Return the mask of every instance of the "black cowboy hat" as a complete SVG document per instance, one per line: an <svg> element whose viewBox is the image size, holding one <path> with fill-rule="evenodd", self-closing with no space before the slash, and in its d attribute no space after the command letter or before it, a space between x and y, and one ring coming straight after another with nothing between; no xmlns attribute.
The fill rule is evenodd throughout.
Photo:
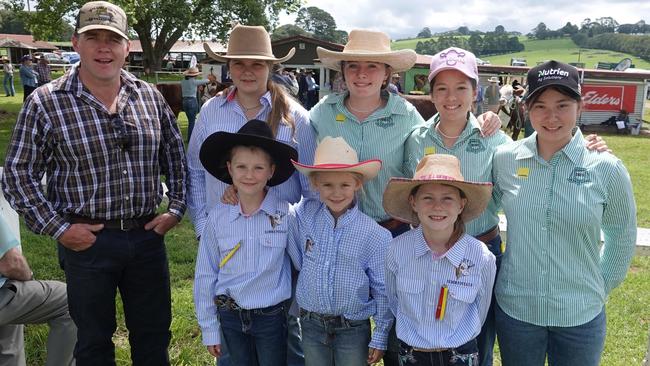
<svg viewBox="0 0 650 366"><path fill-rule="evenodd" d="M275 165L275 170L273 175L266 185L273 186L283 183L292 175L295 169L290 160L298 160L298 152L292 147L275 139L269 126L266 122L258 120L250 120L235 133L217 132L209 136L203 143L200 150L200 160L206 170L216 178L225 183L232 184L232 179L227 168L227 161L230 156L230 150L236 146L252 146L261 148L270 155Z"/></svg>

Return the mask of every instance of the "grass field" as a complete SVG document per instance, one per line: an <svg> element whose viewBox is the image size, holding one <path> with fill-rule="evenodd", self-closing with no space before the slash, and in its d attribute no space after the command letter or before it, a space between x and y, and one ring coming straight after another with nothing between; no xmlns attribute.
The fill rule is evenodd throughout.
<svg viewBox="0 0 650 366"><path fill-rule="evenodd" d="M640 365L646 348L650 318L647 305L650 301L650 257L636 257L623 285L613 291L607 305L608 333L602 365L611 366ZM173 317L170 353L172 364L181 366L214 365L213 361L201 344L200 332L195 319L192 298L192 283L197 246L192 226L186 217L166 238L171 277ZM650 227L650 179L649 162L650 138L611 135L604 137L608 144L625 163L632 178L638 209L639 226ZM50 238L32 234L22 223L21 230L23 249L32 266L37 278L63 280L64 276L56 262L56 245ZM15 98L0 97L0 114L0 162L4 161L7 145L22 99L21 89ZM28 326L26 334L26 348L29 365L42 365L44 361L47 326ZM114 337L118 365L129 365L128 333L125 328L122 309L118 300L118 329ZM182 132L186 132L187 122L182 113L179 120ZM500 365L497 351L496 366Z"/></svg>
<svg viewBox="0 0 650 366"><path fill-rule="evenodd" d="M571 62L581 62L585 63L586 68L594 68L597 62L607 62L611 63L620 61L624 58L630 58L635 67L645 69L650 69L650 62L641 59L628 54L604 50L599 50L579 48L570 38L555 39L549 40L534 40L523 36L518 38L525 45L525 50L521 52L490 56L480 56L481 59L489 61L494 65L509 65L512 57L526 59L529 66L533 66L540 62L552 59L568 63ZM412 39L393 42L391 46L393 50L402 49L415 49L417 42L427 40L425 39Z"/></svg>

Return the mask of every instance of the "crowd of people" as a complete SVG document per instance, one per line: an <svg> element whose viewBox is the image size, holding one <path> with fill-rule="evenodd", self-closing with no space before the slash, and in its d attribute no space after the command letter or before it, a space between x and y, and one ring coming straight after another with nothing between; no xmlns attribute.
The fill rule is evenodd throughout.
<svg viewBox="0 0 650 366"><path fill-rule="evenodd" d="M438 112L427 122L399 93L399 74L415 65L416 55L412 50L391 51L389 36L379 31L353 30L342 52L317 48L319 60L341 77L342 91L318 100L318 85L308 71L304 77L284 73L281 65L295 54L294 48L280 58L273 55L269 33L262 27L238 25L231 31L226 54L220 55L205 46L208 57L227 64L234 87L203 102L186 150L173 114L157 90L121 68L128 51L127 15L119 6L96 0L81 7L72 43L82 60L62 77L34 89L21 110L7 152L2 189L10 204L23 216L30 230L56 239L67 284L54 283L38 319L65 333L47 346L58 359L50 364L114 365L115 297L121 292L133 365L168 365L172 322L170 280L164 241L166 233L180 222L187 208L199 244L194 279L194 303L203 344L220 366L367 365L383 360L384 365L490 365L497 336L503 366L599 365L606 332L604 304L610 291L622 282L632 259L636 235L636 212L629 173L601 140L583 136L575 124L582 107L578 72L574 67L552 60L530 70L524 102L535 133L515 143L503 133L494 110L478 117L472 113L480 82L474 54L452 47L433 56L427 78L430 97ZM20 324L29 323L26 317L4 316L23 286L46 288L33 278L15 240L0 221L0 363L20 364ZM196 106L197 69L185 72L189 103ZM504 209L508 222L508 244L500 238L497 211ZM162 209L162 175L168 188L166 209ZM69 352L75 328L74 362ZM46 190L41 190L41 179L47 171ZM8 271L17 262L21 271Z"/></svg>

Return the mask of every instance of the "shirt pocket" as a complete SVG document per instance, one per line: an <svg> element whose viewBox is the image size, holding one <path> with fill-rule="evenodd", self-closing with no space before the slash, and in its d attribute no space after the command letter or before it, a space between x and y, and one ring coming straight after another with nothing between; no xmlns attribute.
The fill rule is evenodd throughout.
<svg viewBox="0 0 650 366"><path fill-rule="evenodd" d="M251 252L251 243L242 244L240 237L229 237L218 239L219 257L219 271L225 274L235 274L248 273L253 271L256 265L251 259L256 257Z"/></svg>
<svg viewBox="0 0 650 366"><path fill-rule="evenodd" d="M448 318L452 328L456 330L461 322L467 315L471 305L475 302L478 292L478 285L472 281L472 286L454 285L450 285L446 311L445 313ZM490 299L483 299L486 301L490 301Z"/></svg>
<svg viewBox="0 0 650 366"><path fill-rule="evenodd" d="M258 257L258 269L261 271L268 269L272 269L278 266L282 266L286 251L287 239L287 233L271 233L260 236L261 251Z"/></svg>
<svg viewBox="0 0 650 366"><path fill-rule="evenodd" d="M419 321L424 315L424 298L423 294L425 285L424 281L420 280L402 277L397 277L398 314L413 320Z"/></svg>

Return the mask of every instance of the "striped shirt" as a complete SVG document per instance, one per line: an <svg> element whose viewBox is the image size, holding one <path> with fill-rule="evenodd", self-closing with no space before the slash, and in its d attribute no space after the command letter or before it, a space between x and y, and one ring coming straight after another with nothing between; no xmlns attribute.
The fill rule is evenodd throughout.
<svg viewBox="0 0 650 366"><path fill-rule="evenodd" d="M630 179L627 171L619 159L610 154L591 152L586 149L582 135L579 129L567 145L546 162L538 154L535 134L523 140L499 148L494 156L495 194L500 196L508 221L508 246L503 257L495 292L499 305L511 317L540 326L577 326L588 322L601 312L608 293L623 281L634 252L636 236L636 211ZM604 234L604 247L600 245L601 229Z"/></svg>
<svg viewBox="0 0 650 366"><path fill-rule="evenodd" d="M196 126L193 131L188 147L187 155L189 175L188 182L188 206L190 215L195 227L196 236L200 237L204 227L209 210L219 202L227 185L205 171L199 159L200 148L205 139L212 134L221 131L236 133L248 120L238 103L234 99L234 90L226 97L216 97L211 99L202 106ZM314 131L309 127L309 120L307 111L291 98L290 105L291 113L295 121L296 128L294 136L289 125L281 123L278 129L277 140L289 144L298 150L300 162L312 165L316 146ZM305 177L295 172L290 179L283 183L269 189L276 193L280 199L293 203L299 202L301 195L309 195L309 183ZM271 94L268 92L259 99L262 107L256 118L262 120L266 120L271 110Z"/></svg>
<svg viewBox="0 0 650 366"><path fill-rule="evenodd" d="M153 86L136 78L126 71L121 71L121 85L117 98L117 113L124 126L119 129L114 123L116 118L80 81L77 63L62 77L30 94L19 115L9 146L5 163L3 190L12 206L23 216L30 230L57 238L70 226L62 216L70 213L103 220L131 218L154 214L163 197L160 175L166 175L169 202L168 211L181 219L185 209L185 163L183 143L174 115L161 95ZM43 173L47 173L47 188L43 193L40 183Z"/></svg>
<svg viewBox="0 0 650 366"><path fill-rule="evenodd" d="M296 292L296 299L300 307L306 310L323 314L340 315L352 320L364 320L373 317L375 326L369 347L386 350L388 336L392 323L392 316L388 307L384 284L384 256L391 238L390 232L380 226L370 218L358 210L356 205L336 220L332 216L325 204L313 199L305 199L295 207L298 227L290 229L289 246L297 248L302 254L301 260L298 264L300 271Z"/></svg>
<svg viewBox="0 0 650 366"><path fill-rule="evenodd" d="M287 249L287 231L295 217L288 215L289 204L279 199L273 192L269 191L257 212L249 216L243 215L239 205L229 205L219 204L211 210L206 227L200 241L195 270L194 297L197 319L202 330L203 344L214 345L221 343L219 332L220 326L213 298L222 294L230 296L244 309L258 309L278 304L291 296L291 267ZM295 250L292 257L297 260L299 255ZM234 254L228 259L224 258L234 250ZM233 249L239 244L239 249Z"/></svg>
<svg viewBox="0 0 650 366"><path fill-rule="evenodd" d="M466 180L477 182L492 182L492 157L497 147L512 141L502 130L490 137L480 137L480 127L475 117L471 114L466 126L452 147L446 148L443 139L436 129L440 121L438 113L423 124L417 126L406 141L405 154L407 158L406 171L406 177L412 177L419 162L423 156L436 153L454 155L460 160L461 172ZM477 236L498 225L499 221L498 215L499 203L491 199L485 211L478 217L471 221L466 223L466 231L469 235Z"/></svg>
<svg viewBox="0 0 650 366"><path fill-rule="evenodd" d="M354 115L345 107L344 101L349 92L338 94L331 94L310 110L310 114L312 125L319 141L328 136L335 137L343 137L350 146L355 149L360 160L378 159L382 160L382 168L376 178L364 184L365 194L360 197L359 205L361 211L377 221L383 221L389 219L382 206L383 193L388 182L391 177L404 177L405 173L403 168L405 163L404 148L406 140L414 126L424 121L415 108L401 97L391 93L383 93L382 98L388 98L387 105L383 108L377 110L362 122L358 121Z"/></svg>
<svg viewBox="0 0 650 366"><path fill-rule="evenodd" d="M468 235L463 235L443 256L435 256L426 243L421 226L392 239L386 258L386 286L390 307L396 318L396 330L398 338L412 347L431 349L436 348L454 348L464 344L477 336L485 319L491 302L493 285L496 273L495 257L483 243ZM442 286L447 286L448 292L445 313L441 320L436 320L436 310L440 298Z"/></svg>

